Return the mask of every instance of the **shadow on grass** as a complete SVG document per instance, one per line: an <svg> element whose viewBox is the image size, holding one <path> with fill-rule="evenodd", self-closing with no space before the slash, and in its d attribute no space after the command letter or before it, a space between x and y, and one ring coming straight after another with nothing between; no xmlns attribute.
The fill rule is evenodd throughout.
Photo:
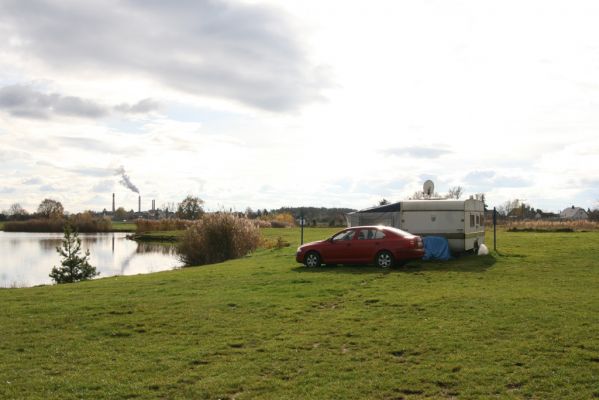
<svg viewBox="0 0 599 400"><path fill-rule="evenodd" d="M423 261L421 260L411 261L405 266L388 269L384 269L371 265L341 265L329 266L325 265L317 268L310 268L303 266L296 266L293 271L301 273L321 273L325 272L359 274L402 273L410 273L415 274L425 272L450 272L479 273L484 272L491 267L497 262L496 255L492 255L482 256L466 255L446 261Z"/></svg>

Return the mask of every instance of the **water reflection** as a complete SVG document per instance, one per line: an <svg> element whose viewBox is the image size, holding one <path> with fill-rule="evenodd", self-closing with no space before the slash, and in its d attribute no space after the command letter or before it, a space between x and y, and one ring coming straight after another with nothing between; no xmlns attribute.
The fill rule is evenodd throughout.
<svg viewBox="0 0 599 400"><path fill-rule="evenodd" d="M38 243L42 251L52 250L61 245L61 239L56 239L53 238L49 239L40 239Z"/></svg>
<svg viewBox="0 0 599 400"><path fill-rule="evenodd" d="M137 253L154 253L158 252L162 254L171 255L177 255L177 248L175 244L169 244L171 243L166 244L148 243L139 243L136 250Z"/></svg>
<svg viewBox="0 0 599 400"><path fill-rule="evenodd" d="M176 246L171 244L139 243L126 239L126 233L101 233L97 234L79 234L83 251L90 249L90 263L100 271L100 277L115 275L130 275L172 269L182 265L177 256ZM41 284L52 283L48 275L52 267L60 264L60 258L55 248L61 245L62 233L32 233L0 232L0 287L21 286L31 286Z"/></svg>

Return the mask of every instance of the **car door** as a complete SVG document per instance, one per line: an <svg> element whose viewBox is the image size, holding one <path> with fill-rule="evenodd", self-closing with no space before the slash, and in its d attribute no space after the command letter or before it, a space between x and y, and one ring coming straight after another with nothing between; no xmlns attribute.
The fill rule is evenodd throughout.
<svg viewBox="0 0 599 400"><path fill-rule="evenodd" d="M354 238L356 233L356 229L348 229L337 234L331 238L328 245L327 245L323 255L325 262L332 263L337 263L350 262L353 251Z"/></svg>
<svg viewBox="0 0 599 400"><path fill-rule="evenodd" d="M356 243L360 243L356 246L358 249L358 255L360 262L369 263L373 261L377 253L382 249L386 247L385 243L389 240L382 229L374 228L363 229L363 233L357 235Z"/></svg>
<svg viewBox="0 0 599 400"><path fill-rule="evenodd" d="M355 243L353 246L353 253L355 262L364 263L368 263L372 261L374 257L376 244L375 243L375 236L376 228L364 228L357 232Z"/></svg>

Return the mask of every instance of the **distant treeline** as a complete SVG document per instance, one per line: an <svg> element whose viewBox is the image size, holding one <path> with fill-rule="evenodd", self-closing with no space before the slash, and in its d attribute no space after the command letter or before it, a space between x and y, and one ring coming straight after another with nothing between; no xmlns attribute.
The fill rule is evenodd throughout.
<svg viewBox="0 0 599 400"><path fill-rule="evenodd" d="M17 232L63 232L64 228L67 223L76 231L84 233L107 232L112 231L112 222L108 219L95 217L87 213L67 217L49 218L39 218L22 221L9 221L4 224L4 231Z"/></svg>
<svg viewBox="0 0 599 400"><path fill-rule="evenodd" d="M271 210L253 211L253 215L247 215L251 218L259 217L266 213L279 214L290 213L297 221L302 214L302 212L307 225L314 226L346 226L346 214L357 210L348 208L336 208L314 207L282 207L282 208ZM255 214L260 213L260 215Z"/></svg>

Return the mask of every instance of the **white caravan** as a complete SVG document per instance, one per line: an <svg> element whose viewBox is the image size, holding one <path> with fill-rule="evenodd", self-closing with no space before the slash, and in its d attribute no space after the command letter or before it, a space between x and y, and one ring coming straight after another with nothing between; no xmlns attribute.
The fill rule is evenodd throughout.
<svg viewBox="0 0 599 400"><path fill-rule="evenodd" d="M379 225L393 226L416 235L425 236L441 236L448 239L450 249L454 252L462 252L470 250L477 251L479 246L484 243L485 236L484 225L484 203L480 200L471 198L466 200L408 200L358 211L347 214L348 226Z"/></svg>

